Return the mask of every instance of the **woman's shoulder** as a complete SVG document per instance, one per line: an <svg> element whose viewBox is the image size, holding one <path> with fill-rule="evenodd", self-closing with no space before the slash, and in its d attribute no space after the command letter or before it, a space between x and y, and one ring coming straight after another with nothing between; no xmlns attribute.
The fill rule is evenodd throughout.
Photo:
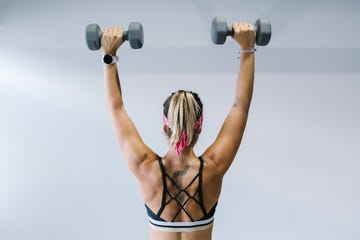
<svg viewBox="0 0 360 240"><path fill-rule="evenodd" d="M209 154L205 152L205 153L199 156L199 158L202 162L203 160L203 171L209 176L223 176L223 172L222 172L220 167L217 161L214 161L214 158Z"/></svg>
<svg viewBox="0 0 360 240"><path fill-rule="evenodd" d="M137 179L141 182L145 182L149 180L149 176L152 179L154 174L158 175L159 171L159 162L162 158L157 154L155 153L151 153L146 156L144 161L142 161L140 165L138 167L139 176L137 176Z"/></svg>

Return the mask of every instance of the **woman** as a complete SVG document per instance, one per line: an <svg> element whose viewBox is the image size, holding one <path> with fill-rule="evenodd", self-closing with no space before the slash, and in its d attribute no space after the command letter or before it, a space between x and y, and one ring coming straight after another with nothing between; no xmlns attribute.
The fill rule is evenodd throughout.
<svg viewBox="0 0 360 240"><path fill-rule="evenodd" d="M233 23L234 38L239 44L242 51L240 55L240 66L234 103L214 143L199 157L194 153L193 148L202 129L203 111L201 100L196 93L180 90L170 95L164 103L163 116L163 131L167 135L169 143L169 150L162 158L144 144L134 125L125 110L116 64L105 64L104 69L107 100L110 109L113 125L120 149L128 166L138 180L142 197L149 217L151 238L155 240L175 240L179 239L188 240L210 240L212 235L213 220L216 206L221 191L222 179L234 159L242 138L246 123L252 95L254 78L254 48L255 34L253 26L247 23ZM104 31L101 42L104 54L116 55L117 50L123 42L123 28L112 28Z"/></svg>

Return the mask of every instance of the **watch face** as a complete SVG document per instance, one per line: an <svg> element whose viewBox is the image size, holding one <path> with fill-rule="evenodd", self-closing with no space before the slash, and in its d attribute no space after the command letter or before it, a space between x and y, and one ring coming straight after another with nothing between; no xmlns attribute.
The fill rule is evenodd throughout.
<svg viewBox="0 0 360 240"><path fill-rule="evenodd" d="M109 64L111 64L113 60L112 56L108 54L106 54L103 58L104 63Z"/></svg>

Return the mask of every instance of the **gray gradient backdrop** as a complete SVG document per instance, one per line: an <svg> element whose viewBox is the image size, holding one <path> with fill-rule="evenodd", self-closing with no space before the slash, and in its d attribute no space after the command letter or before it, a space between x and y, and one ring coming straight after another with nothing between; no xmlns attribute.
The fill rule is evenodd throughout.
<svg viewBox="0 0 360 240"><path fill-rule="evenodd" d="M165 138L161 132L161 104L170 92L179 89L190 89L199 93L205 105L205 123L196 150L199 155L214 139L232 103L238 65L237 46L230 38L224 46L214 46L210 40L210 24L213 16L226 16L230 21L239 20L254 22L258 16L271 19L273 26L273 37L268 47L259 47L256 53L256 82L250 115L243 142L232 167L225 178L223 190L215 220L214 239L256 239L360 240L360 126L360 36L359 31L360 3L354 0L332 1L309 0L297 1L274 0L260 1L201 0L197 1L109 1L81 1L1 0L0 6L0 240L148 239L148 229L145 211L139 195L135 179L126 167L117 147L105 102L102 73L101 53L88 51L83 37L86 24L96 22L103 27L122 25L127 26L130 21L142 21L145 31L145 44L143 49L134 51L125 43L119 52L119 69L126 107L146 143L161 155L167 151Z"/></svg>

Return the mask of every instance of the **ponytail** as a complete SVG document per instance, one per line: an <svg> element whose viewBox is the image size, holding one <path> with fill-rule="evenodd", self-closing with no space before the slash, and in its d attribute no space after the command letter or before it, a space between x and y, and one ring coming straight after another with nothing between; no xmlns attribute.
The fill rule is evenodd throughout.
<svg viewBox="0 0 360 240"><path fill-rule="evenodd" d="M203 118L202 113L202 104L200 99L197 94L187 91L181 90L174 93L165 101L164 106L164 114L163 118L165 123L169 129L168 134L168 138L169 144L175 146L175 151L179 156L181 151L193 143L196 137L196 134L201 127L202 122Z"/></svg>

